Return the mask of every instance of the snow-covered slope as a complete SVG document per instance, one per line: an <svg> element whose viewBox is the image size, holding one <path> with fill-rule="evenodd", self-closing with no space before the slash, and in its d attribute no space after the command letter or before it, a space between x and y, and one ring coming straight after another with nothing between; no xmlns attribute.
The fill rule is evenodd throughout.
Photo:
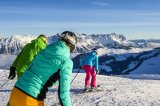
<svg viewBox="0 0 160 106"><path fill-rule="evenodd" d="M129 76L106 76L98 75L97 78L97 84L100 84L100 88L98 88L103 90L102 92L88 93L84 93L82 94L78 92L81 92L84 86L84 84L85 74L81 73L80 72L72 84L70 92L73 105L74 106L160 106L160 83L160 75L146 75L148 76L144 75L137 76L139 75ZM15 79L10 81L2 88L0 88L0 106L6 106L7 102L8 102L9 96L14 85L16 80ZM48 106L54 106L54 104L58 102L57 90L57 86L54 86L50 88L48 94L47 92L47 97L45 101L45 105ZM0 70L0 85L2 85L7 79L8 74L8 70ZM76 75L74 74L73 74L72 78Z"/></svg>
<svg viewBox="0 0 160 106"><path fill-rule="evenodd" d="M137 70L140 66L141 68L141 70L145 69L146 66L143 65L142 68L141 65L146 61L148 61L148 59L156 58L160 56L160 48L150 49L143 49L135 51L130 50L114 49L103 49L105 48L101 49L100 48L101 54L99 57L99 62L100 74L108 75L130 74L135 71L140 74L142 74L142 71L137 71ZM73 59L74 63L74 67L77 68L79 67L79 61L82 54L78 55L74 58ZM156 71L155 68L156 67L158 68L158 66L150 67L150 74L152 74L156 72L158 74L160 74L160 70L157 70ZM160 60L156 59L158 60L153 62L155 63L150 62L150 64L159 64L160 62ZM146 75L148 73L147 71ZM155 70L153 71L152 70Z"/></svg>
<svg viewBox="0 0 160 106"><path fill-rule="evenodd" d="M140 74L138 73L145 74L160 74L160 55L157 56L149 59L148 59L142 63L143 64L139 66L136 70L131 72L131 74Z"/></svg>
<svg viewBox="0 0 160 106"><path fill-rule="evenodd" d="M154 50L142 52L135 51L134 53L126 53L130 51L114 50L110 50L114 53L113 54L103 55L107 52L111 52L107 49L100 49L100 51L102 54L102 56L99 57L99 64L100 74L105 74L109 75L114 74L131 74L135 73L140 74L160 74L159 66L160 60L160 53L159 55L160 50ZM10 69L8 68L12 65L14 58L15 60L16 55L6 55L0 54L1 61L0 62L0 69ZM79 66L79 59L80 55L79 54L75 54L75 56L73 59L74 64L74 68L78 68ZM118 52L119 52L119 54L115 53ZM139 53L136 53L137 52Z"/></svg>

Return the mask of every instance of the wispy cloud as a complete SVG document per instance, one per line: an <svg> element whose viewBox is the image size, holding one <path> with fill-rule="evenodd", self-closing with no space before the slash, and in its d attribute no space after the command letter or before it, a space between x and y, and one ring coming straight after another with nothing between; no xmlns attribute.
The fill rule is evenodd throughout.
<svg viewBox="0 0 160 106"><path fill-rule="evenodd" d="M153 11L141 10L143 11L137 10L125 10L121 9L117 10L109 9L104 9L96 10L98 9L86 10L81 10L61 9L51 9L47 8L45 9L41 9L37 7L18 7L13 6L9 7L0 7L0 14L4 14L4 15L8 14L8 15L12 14L21 15L30 15L35 16L39 15L44 16L44 15L51 16L68 16L66 17L70 16L74 17L75 16L86 16L90 17L94 16L98 17L102 16L106 17L106 18L111 16L114 17L126 17L132 18L128 16L138 16L142 17L147 16L147 17L149 16L155 18L155 17L159 17L160 15L159 11ZM92 2L92 4L102 6L106 6L109 4L102 2Z"/></svg>
<svg viewBox="0 0 160 106"><path fill-rule="evenodd" d="M100 6L108 6L108 3L102 2L92 2L92 4Z"/></svg>
<svg viewBox="0 0 160 106"><path fill-rule="evenodd" d="M70 27L81 28L79 27L83 28L87 28L90 27L94 28L101 27L143 27L150 26L148 27L154 26L152 27L157 26L158 26L159 28L160 24L159 22L155 23L151 22L131 22L117 23L111 22L113 23L109 22L111 23L107 22L106 23L92 22L89 23L85 22L41 22L35 21L37 22L33 21L24 22L18 21L14 22L10 21L12 22L0 22L0 28L65 28Z"/></svg>

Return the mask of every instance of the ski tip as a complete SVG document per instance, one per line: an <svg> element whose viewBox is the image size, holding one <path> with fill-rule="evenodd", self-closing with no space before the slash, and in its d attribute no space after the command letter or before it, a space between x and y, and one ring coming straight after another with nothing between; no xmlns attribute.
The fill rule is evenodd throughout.
<svg viewBox="0 0 160 106"><path fill-rule="evenodd" d="M87 93L100 92L105 90L99 89L94 91L89 90L91 91L84 91L78 93Z"/></svg>
<svg viewBox="0 0 160 106"><path fill-rule="evenodd" d="M97 85L97 87L100 87L100 85Z"/></svg>

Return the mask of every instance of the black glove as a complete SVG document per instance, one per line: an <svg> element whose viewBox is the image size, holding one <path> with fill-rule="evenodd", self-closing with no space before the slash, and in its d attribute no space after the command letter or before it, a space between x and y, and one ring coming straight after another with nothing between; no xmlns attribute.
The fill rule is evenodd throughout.
<svg viewBox="0 0 160 106"><path fill-rule="evenodd" d="M99 74L100 71L98 70L96 70L96 74Z"/></svg>
<svg viewBox="0 0 160 106"><path fill-rule="evenodd" d="M8 78L9 79L14 79L16 76L16 71L15 73L16 69L16 68L11 66L10 68L10 72Z"/></svg>
<svg viewBox="0 0 160 106"><path fill-rule="evenodd" d="M83 69L83 66L78 67L81 69Z"/></svg>

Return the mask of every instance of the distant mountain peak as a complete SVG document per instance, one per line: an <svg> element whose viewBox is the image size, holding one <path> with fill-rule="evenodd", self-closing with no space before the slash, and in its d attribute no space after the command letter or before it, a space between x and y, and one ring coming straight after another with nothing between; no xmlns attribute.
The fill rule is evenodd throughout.
<svg viewBox="0 0 160 106"><path fill-rule="evenodd" d="M127 40L125 36L121 34L112 33L110 34L93 34L77 33L78 41L79 41L76 48L76 52L82 53L85 51L91 50L93 48L103 48L103 47L119 49L127 49L127 50L135 47L138 48L146 47L151 46L151 47L155 45L151 44L150 43L154 41L158 42L159 41L154 40L148 40L150 41L143 40L137 41L139 40L130 40L132 41ZM0 37L0 54L18 54L25 44L31 42L31 40L36 38L36 36L30 35L11 35L13 36L5 37ZM59 39L60 33L57 33L57 34L49 36L48 38L50 43L57 41ZM139 43L142 42L144 43ZM159 42L160 43L160 39Z"/></svg>

